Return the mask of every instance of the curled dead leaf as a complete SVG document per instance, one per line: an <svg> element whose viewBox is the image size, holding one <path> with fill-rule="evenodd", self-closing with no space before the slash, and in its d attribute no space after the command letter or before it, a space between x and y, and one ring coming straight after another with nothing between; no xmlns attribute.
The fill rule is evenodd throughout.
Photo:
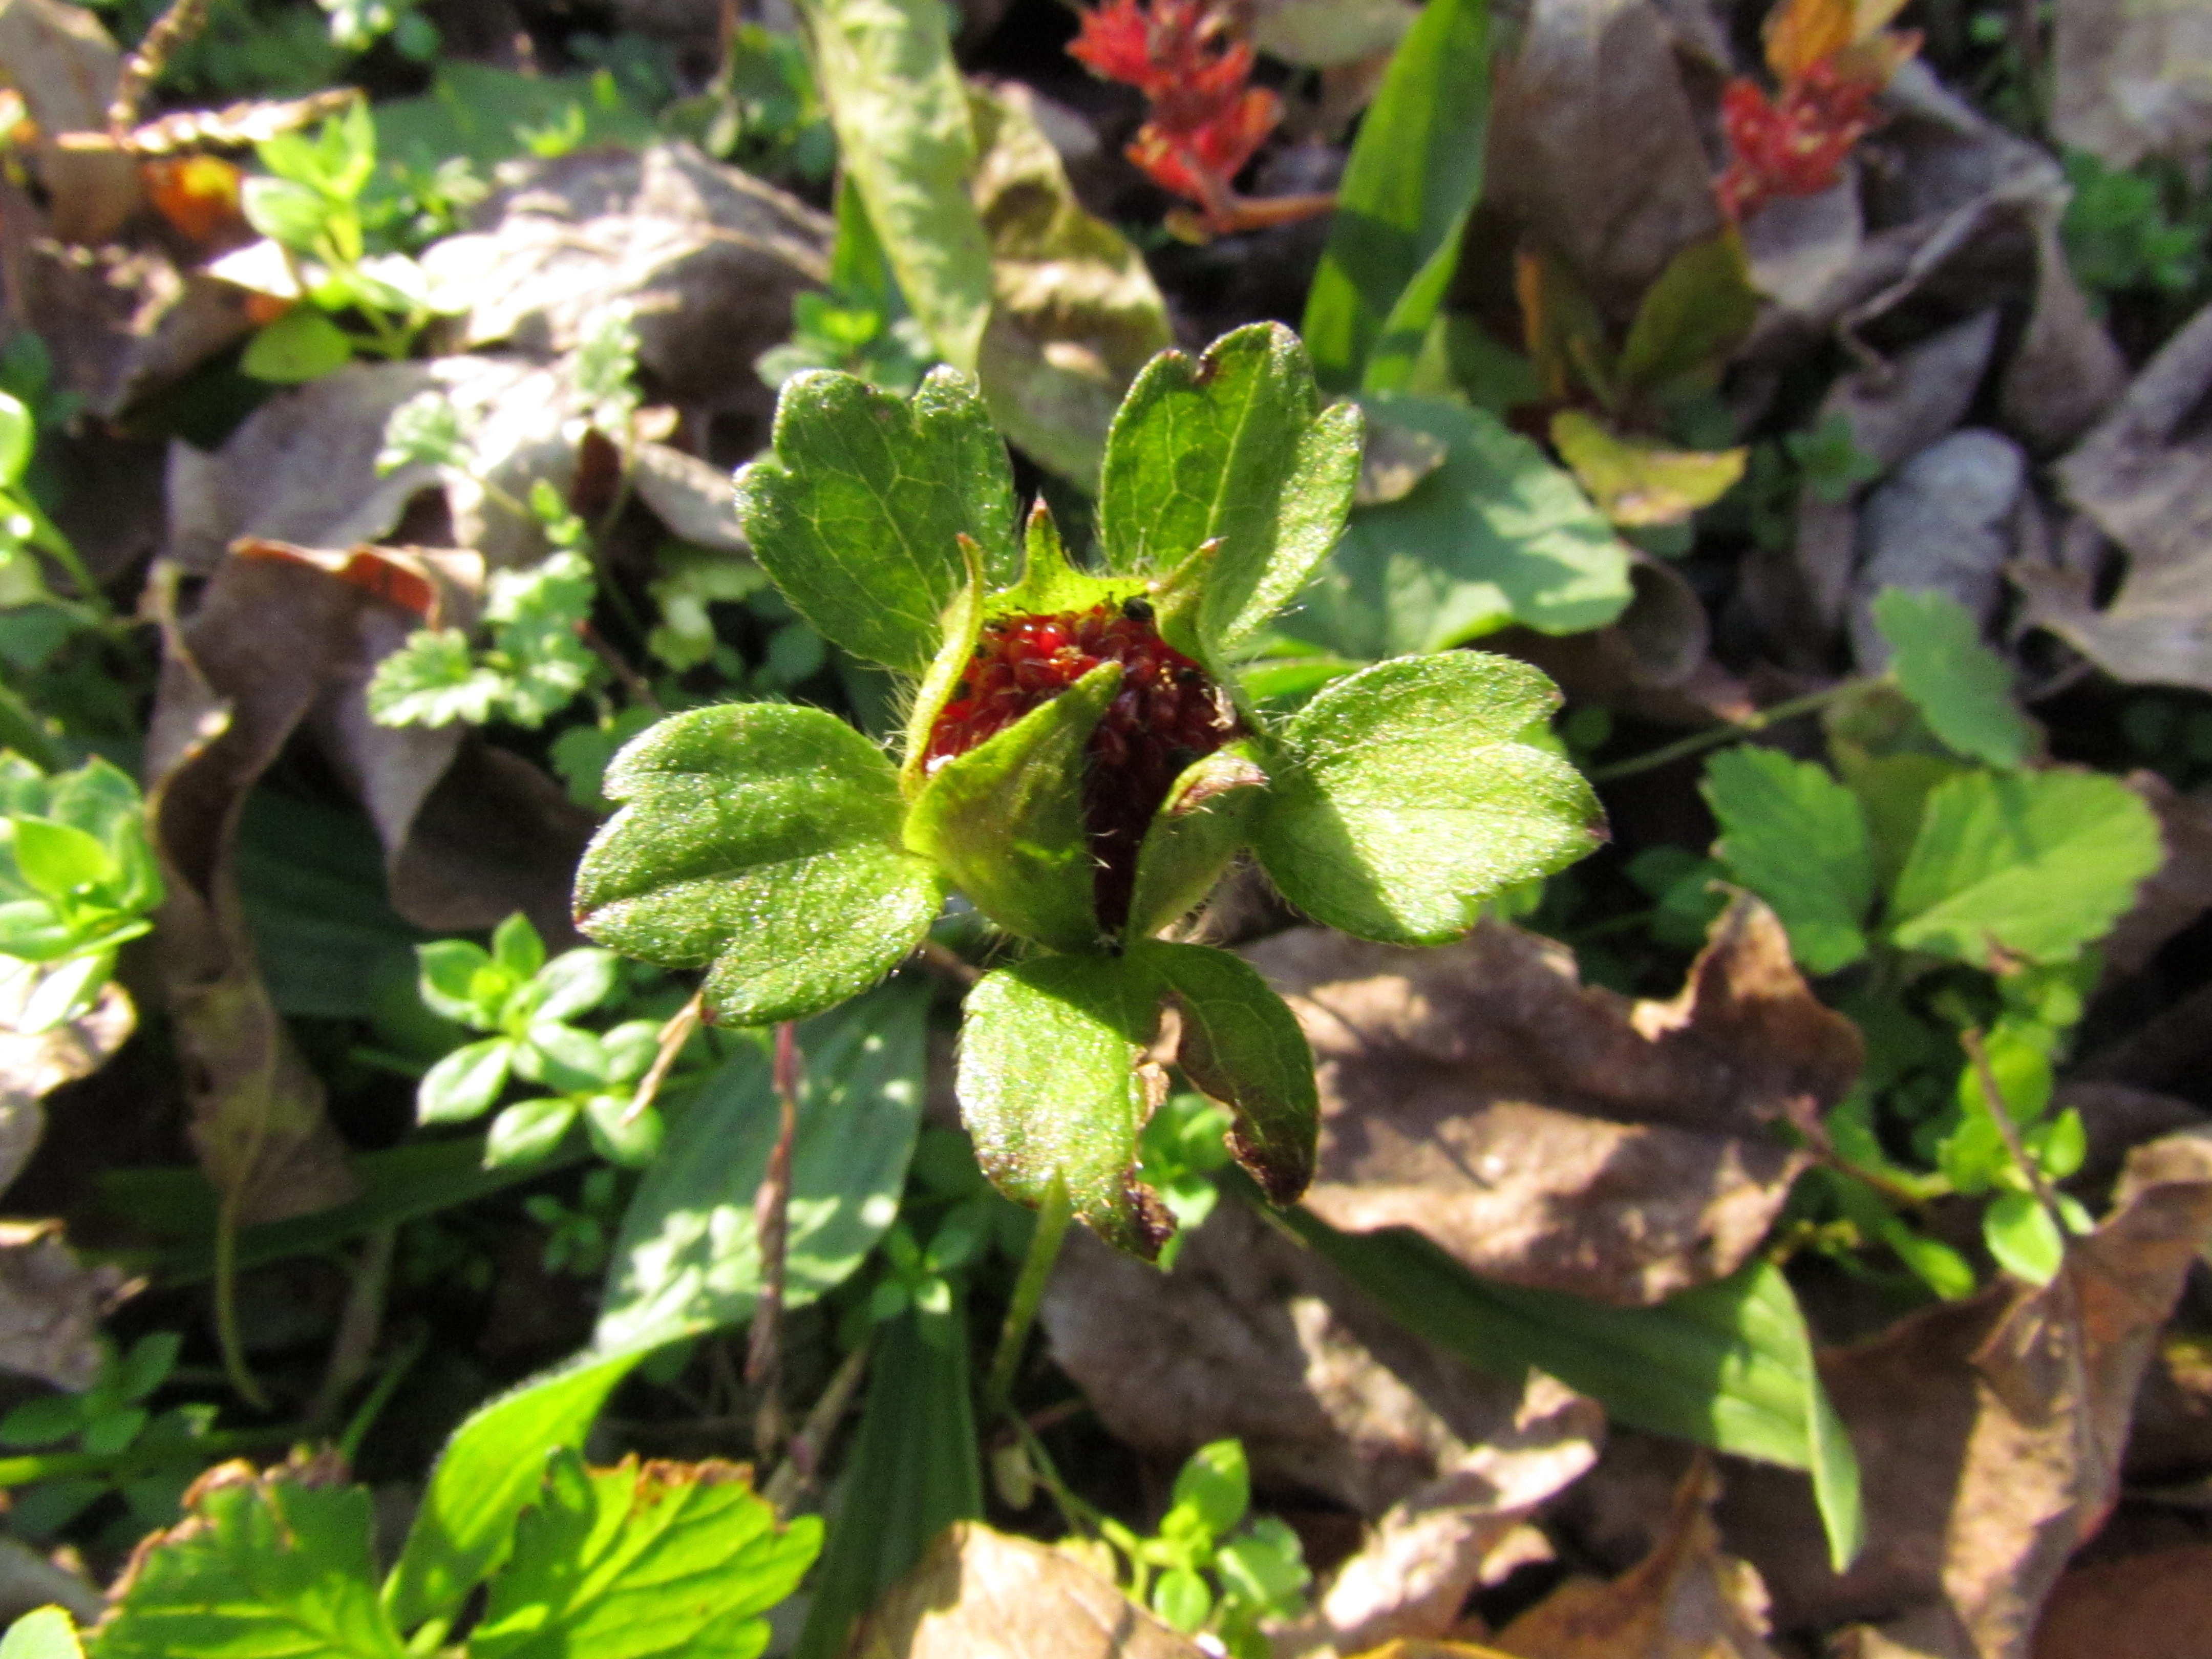
<svg viewBox="0 0 2212 1659"><path fill-rule="evenodd" d="M65 1389L82 1390L96 1381L102 1364L101 1322L114 1307L139 1287L113 1266L87 1267L63 1243L59 1221L0 1222L0 1370L38 1377Z"/></svg>
<svg viewBox="0 0 2212 1659"><path fill-rule="evenodd" d="M1535 936L1487 921L1460 944L1427 951L1370 945L1316 929L1294 930L1255 945L1246 953L1290 1002L1315 1051L1323 1115L1319 1174L1306 1202L1331 1225L1353 1231L1411 1226L1484 1276L1623 1304L1644 1304L1733 1273L1764 1237L1804 1160L1770 1133L1777 1121L1809 1122L1849 1088L1862 1060L1856 1028L1816 1000L1791 963L1780 926L1763 904L1745 897L1721 917L1677 999L1641 1003L1577 983L1571 951Z"/></svg>
<svg viewBox="0 0 2212 1659"><path fill-rule="evenodd" d="M91 1009L76 1019L31 1036L0 1028L0 1191L12 1183L34 1152L44 1126L43 1098L64 1084L89 1075L120 1047L136 1028L136 1010L122 986L111 982Z"/></svg>
<svg viewBox="0 0 2212 1659"><path fill-rule="evenodd" d="M1756 1569L1723 1553L1710 1510L1720 1485L1709 1463L1700 1456L1680 1483L1660 1540L1646 1559L1615 1581L1571 1580L1507 1626L1494 1640L1500 1650L1518 1659L1778 1659L1768 1643L1767 1593Z"/></svg>
<svg viewBox="0 0 2212 1659"><path fill-rule="evenodd" d="M1163 1274L1078 1234L1069 1239L1041 1312L1055 1361L1079 1383L1109 1429L1140 1451L1176 1462L1214 1438L1240 1438L1260 1482L1310 1487L1376 1517L1402 1500L1511 1512L1548 1495L1540 1468L1563 1486L1588 1463L1598 1427L1594 1409L1564 1395L1547 1379L1511 1382L1475 1373L1405 1332L1334 1269L1242 1204L1224 1203L1188 1237L1172 1273ZM1377 1616L1396 1602L1380 1591L1369 1600Z"/></svg>
<svg viewBox="0 0 2212 1659"><path fill-rule="evenodd" d="M910 1573L890 1589L856 1633L851 1650L854 1659L1202 1659L1204 1650L1129 1601L1115 1586L1066 1553L1033 1540L1000 1534L979 1522L963 1522L939 1535Z"/></svg>

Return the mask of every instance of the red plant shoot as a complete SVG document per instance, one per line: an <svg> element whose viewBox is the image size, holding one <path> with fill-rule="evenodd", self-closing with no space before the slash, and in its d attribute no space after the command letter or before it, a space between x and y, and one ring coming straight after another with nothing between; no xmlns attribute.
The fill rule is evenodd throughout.
<svg viewBox="0 0 2212 1659"><path fill-rule="evenodd" d="M1084 612L1005 616L986 623L968 669L932 727L923 765L929 773L1007 727L1107 660L1123 665L1121 685L1087 742L1082 795L1086 839L1097 862L1092 898L1103 927L1117 932L1128 917L1139 843L1179 774L1193 762L1218 749L1236 731L1234 718L1199 665L1166 644L1157 631L1148 602L1132 599L1116 611L1101 605Z"/></svg>
<svg viewBox="0 0 2212 1659"><path fill-rule="evenodd" d="M1815 195L1834 186L1848 154L1881 118L1873 102L1899 66L1917 52L1919 35L1882 28L1904 0L1786 0L1769 21L1766 58L1782 85L1772 98L1752 78L1734 77L1724 88L1721 112L1730 161L1717 185L1722 207L1739 224L1773 198Z"/></svg>
<svg viewBox="0 0 2212 1659"><path fill-rule="evenodd" d="M1280 103L1273 92L1249 85L1255 52L1249 42L1231 38L1228 17L1210 0L1107 0L1082 14L1081 33L1068 51L1097 73L1141 89L1152 104L1151 116L1125 151L1131 161L1162 187L1197 204L1199 214L1170 216L1170 227L1197 240L1295 221L1332 210L1334 198L1323 194L1253 199L1237 193L1232 182L1281 118Z"/></svg>

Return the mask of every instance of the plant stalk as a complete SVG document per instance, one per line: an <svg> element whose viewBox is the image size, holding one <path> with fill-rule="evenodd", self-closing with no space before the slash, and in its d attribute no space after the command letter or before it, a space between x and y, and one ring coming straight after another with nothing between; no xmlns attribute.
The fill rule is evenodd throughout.
<svg viewBox="0 0 2212 1659"><path fill-rule="evenodd" d="M1593 784L1611 781L1660 768L1677 761L1747 738L1776 725L1814 712L1875 682L1866 678L1853 678L1760 710L1741 721L1712 727L1646 753L1590 770L1585 775Z"/></svg>
<svg viewBox="0 0 2212 1659"><path fill-rule="evenodd" d="M1054 1267L1073 1218L1072 1205L1062 1182L1055 1179L1043 1200L1001 1332L987 1383L985 1400L987 1410L994 1416L1007 1410L1015 1376Z"/></svg>
<svg viewBox="0 0 2212 1659"><path fill-rule="evenodd" d="M744 1381L763 1389L755 1437L761 1456L770 1455L784 1437L780 1395L781 1326L787 1254L791 1165L797 1122L801 1060L792 1021L776 1026L773 1079L780 1109L779 1133L756 1197L756 1225L761 1263L762 1286L750 1330Z"/></svg>

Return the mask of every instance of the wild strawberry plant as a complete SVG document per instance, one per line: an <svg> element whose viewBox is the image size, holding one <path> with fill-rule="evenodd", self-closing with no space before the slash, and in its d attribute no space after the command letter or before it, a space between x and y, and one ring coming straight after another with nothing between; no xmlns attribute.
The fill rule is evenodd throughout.
<svg viewBox="0 0 2212 1659"><path fill-rule="evenodd" d="M1322 409L1304 349L1287 330L1263 324L1225 336L1198 361L1164 353L1139 375L1114 422L1103 465L1096 562L1076 564L1041 503L1019 528L1009 460L970 380L939 369L905 402L839 373L801 374L782 389L772 453L738 475L739 510L762 567L793 606L832 641L912 683L911 711L896 755L823 710L761 702L694 710L660 722L616 757L605 787L623 806L584 857L574 896L580 925L604 945L670 967L705 967L708 1013L743 1024L797 1019L864 991L914 951L955 891L1011 939L1010 961L985 975L967 998L957 1090L985 1172L1018 1201L1074 1214L1121 1248L1151 1257L1174 1230L1169 1210L1138 1176L1139 1135L1165 1081L1145 1060L1170 1001L1181 1013L1178 1062L1193 1084L1230 1111L1234 1155L1278 1202L1296 1197L1311 1176L1317 1117L1310 1058L1290 1012L1238 957L1160 936L1202 902L1229 863L1248 849L1285 898L1316 920L1370 939L1435 944L1464 932L1492 894L1572 862L1601 834L1595 799L1571 765L1531 739L1558 700L1543 675L1514 660L1459 651L1379 662L1334 684L1286 721L1265 717L1241 688L1238 652L1302 589L1342 529L1359 463L1360 417L1351 405Z"/></svg>

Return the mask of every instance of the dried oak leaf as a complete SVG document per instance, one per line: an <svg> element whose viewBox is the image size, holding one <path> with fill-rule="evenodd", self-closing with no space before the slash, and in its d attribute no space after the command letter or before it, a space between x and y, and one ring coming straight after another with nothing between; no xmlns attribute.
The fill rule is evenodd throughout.
<svg viewBox="0 0 2212 1659"><path fill-rule="evenodd" d="M102 1319L137 1288L118 1268L106 1265L87 1267L63 1243L59 1221L0 1222L0 1370L38 1377L64 1389L82 1390L96 1381L102 1364L100 1330Z"/></svg>
<svg viewBox="0 0 2212 1659"><path fill-rule="evenodd" d="M2033 1659L2212 1659L2212 1547L2198 1542L2073 1568L2060 1578L2044 1609L2033 1646Z"/></svg>
<svg viewBox="0 0 2212 1659"><path fill-rule="evenodd" d="M1253 945L1246 954L1291 1005L1315 1052L1323 1115L1318 1176L1305 1201L1325 1221L1352 1232L1411 1226L1486 1277L1625 1304L1645 1304L1733 1273L1766 1233L1803 1161L1770 1133L1778 1121L1808 1122L1841 1097L1857 1073L1863 1052L1855 1026L1817 1001L1791 963L1782 928L1765 905L1746 896L1729 907L1674 1000L1634 1002L1605 988L1581 987L1566 947L1491 921L1456 945L1424 951L1367 944L1317 929L1297 929Z"/></svg>
<svg viewBox="0 0 2212 1659"><path fill-rule="evenodd" d="M131 1036L136 1025L136 1010L120 985L110 982L93 1007L76 1019L31 1036L0 1028L0 1190L5 1190L28 1161L43 1132L43 1098L62 1085L91 1074Z"/></svg>
<svg viewBox="0 0 2212 1659"><path fill-rule="evenodd" d="M2134 905L2099 945L2108 966L2124 974L2141 971L2162 946L2212 907L2212 791L2199 787L2185 793L2176 790L2154 771L2141 769L2126 777L2129 787L2142 796L2158 817L2166 856L2160 868L2139 887Z"/></svg>
<svg viewBox="0 0 2212 1659"><path fill-rule="evenodd" d="M1666 16L1647 0L1534 0L1518 49L1498 76L1486 172L1490 201L1538 240L1565 256L1606 313L1623 322L1674 254L1721 229L1722 218L1696 117L1686 91Z"/></svg>
<svg viewBox="0 0 2212 1659"><path fill-rule="evenodd" d="M1154 1618L1074 1558L1031 1540L1002 1534L978 1522L963 1522L940 1534L910 1573L888 1591L856 1633L850 1650L855 1659L1200 1659L1205 1650Z"/></svg>
<svg viewBox="0 0 2212 1659"><path fill-rule="evenodd" d="M2112 167L2125 167L2152 154L2179 158L2212 141L2212 13L2197 0L2059 0L2052 40L2052 128L2064 145L2091 150Z"/></svg>
<svg viewBox="0 0 2212 1659"><path fill-rule="evenodd" d="M2109 605L2097 607L2094 572L2017 565L2013 573L2028 598L2027 619L2056 633L2119 680L2135 684L2166 684L2212 690L2212 429L2195 417L2212 385L2212 307L2207 307L2166 344L2137 376L2110 414L2057 468L2067 495L2129 556L2126 574Z"/></svg>
<svg viewBox="0 0 2212 1659"><path fill-rule="evenodd" d="M433 279L471 299L457 327L465 349L502 342L527 356L552 356L571 351L608 307L628 304L640 339L639 362L672 402L719 406L764 404L767 394L752 369L754 358L789 335L793 297L826 281L831 222L805 204L738 170L710 161L688 143L672 141L637 151L585 150L533 165L480 210L477 230L435 243L422 261Z"/></svg>
<svg viewBox="0 0 2212 1659"><path fill-rule="evenodd" d="M1450 1501L1516 1516L1553 1488L1530 1494L1525 1480L1498 1484L1500 1449L1554 1456L1559 1486L1587 1466L1601 1423L1586 1401L1573 1406L1533 1385L1481 1376L1407 1333L1325 1262L1242 1205L1225 1203L1188 1236L1171 1273L1162 1273L1081 1236L1071 1237L1051 1281L1041 1313L1055 1361L1082 1389L1110 1431L1136 1449L1171 1462L1217 1437L1241 1438L1259 1481L1322 1492L1372 1517L1462 1474Z"/></svg>
<svg viewBox="0 0 2212 1659"><path fill-rule="evenodd" d="M1663 1533L1649 1556L1615 1581L1571 1580L1511 1623L1492 1640L1496 1648L1516 1659L1778 1659L1767 1641L1767 1596L1757 1570L1723 1553L1710 1510L1720 1485L1706 1459L1698 1458L1677 1488Z"/></svg>
<svg viewBox="0 0 2212 1659"><path fill-rule="evenodd" d="M1727 1536L1765 1575L1784 1627L1829 1627L1846 1620L1912 1619L1922 1650L1984 1659L2026 1659L2038 1610L2073 1550L2100 1525L2116 1495L2131 1412L2163 1325L2212 1226L2212 1133L2172 1135L2136 1149L2110 1213L2093 1235L2072 1246L2064 1271L2046 1288L1999 1282L1972 1298L1916 1313L1871 1342L1821 1356L1821 1376L1861 1457L1868 1548L1846 1576L1831 1572L1803 1484L1747 1465L1735 1468L1719 1514Z"/></svg>
<svg viewBox="0 0 2212 1659"><path fill-rule="evenodd" d="M103 131L121 70L121 54L93 11L58 0L0 0L0 82L19 92L39 134L31 155L47 197L45 221L51 234L62 241L88 244L106 240L136 210L141 194L136 160L114 151L64 149L57 141L61 134Z"/></svg>

